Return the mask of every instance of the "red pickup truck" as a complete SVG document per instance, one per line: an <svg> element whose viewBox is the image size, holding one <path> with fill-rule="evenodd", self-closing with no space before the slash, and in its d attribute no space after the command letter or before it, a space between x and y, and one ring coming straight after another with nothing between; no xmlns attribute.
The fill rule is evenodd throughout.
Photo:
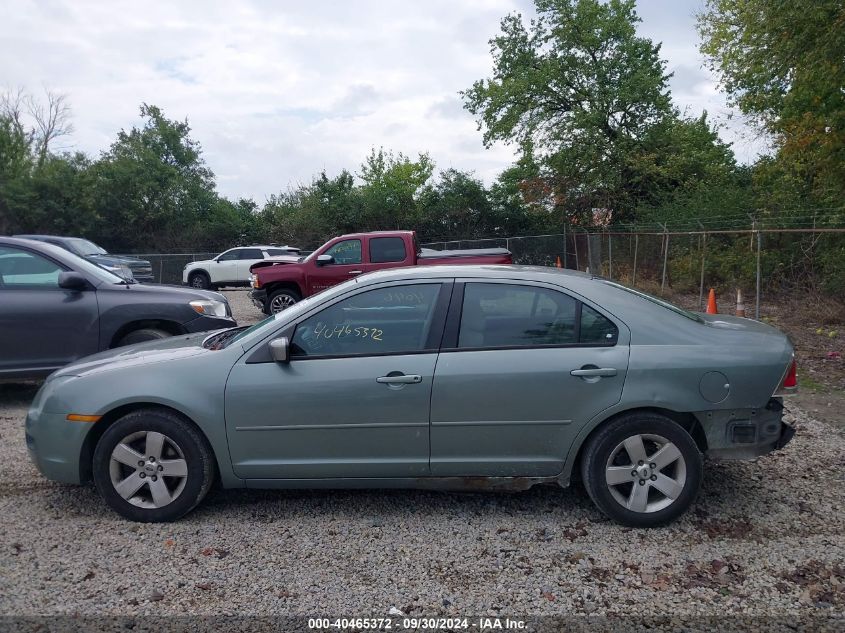
<svg viewBox="0 0 845 633"><path fill-rule="evenodd" d="M364 273L382 269L421 265L469 264L512 264L510 251L501 248L440 251L420 248L415 231L386 231L344 235L332 239L306 257L299 258L288 256L266 259L250 267L252 289L250 296L254 304L267 314L280 312L303 298Z"/></svg>

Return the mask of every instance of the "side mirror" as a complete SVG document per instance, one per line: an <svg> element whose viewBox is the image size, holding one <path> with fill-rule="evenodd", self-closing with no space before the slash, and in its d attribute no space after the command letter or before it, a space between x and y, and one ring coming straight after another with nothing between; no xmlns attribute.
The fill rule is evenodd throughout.
<svg viewBox="0 0 845 633"><path fill-rule="evenodd" d="M290 360L290 356L289 341L287 337L279 337L281 338L274 339L269 342L271 356L276 363L288 363Z"/></svg>
<svg viewBox="0 0 845 633"><path fill-rule="evenodd" d="M58 280L58 286L64 289L80 291L85 289L89 286L86 278L76 271L64 271L59 273Z"/></svg>
<svg viewBox="0 0 845 633"><path fill-rule="evenodd" d="M317 265L320 266L327 264L330 264L334 262L333 256L324 254L317 256L316 261Z"/></svg>

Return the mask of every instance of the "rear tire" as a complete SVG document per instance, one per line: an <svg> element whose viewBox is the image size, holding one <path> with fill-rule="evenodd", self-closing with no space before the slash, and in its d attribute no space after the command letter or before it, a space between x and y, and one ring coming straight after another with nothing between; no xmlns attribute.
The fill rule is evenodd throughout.
<svg viewBox="0 0 845 633"><path fill-rule="evenodd" d="M296 303L301 300L301 296L295 291L287 288L283 288L273 292L269 296L267 304L268 308L267 312L269 315L276 314L292 306Z"/></svg>
<svg viewBox="0 0 845 633"><path fill-rule="evenodd" d="M179 519L199 504L208 492L214 479L216 466L209 443L194 426L176 414L165 410L145 409L132 412L119 419L104 432L95 449L92 463L94 482L100 494L111 508L127 519L140 522L167 522Z"/></svg>
<svg viewBox="0 0 845 633"><path fill-rule="evenodd" d="M212 288L209 276L205 272L199 271L191 274L188 281L190 286L195 288L207 290Z"/></svg>
<svg viewBox="0 0 845 633"><path fill-rule="evenodd" d="M703 474L702 455L690 434L675 422L656 413L632 413L611 421L595 433L584 448L581 470L584 485L590 497L601 511L616 522L633 527L655 527L669 523L685 512L697 497Z"/></svg>
<svg viewBox="0 0 845 633"><path fill-rule="evenodd" d="M167 338L173 335L168 332L160 329L150 328L143 328L131 332L118 341L117 347L118 347Z"/></svg>

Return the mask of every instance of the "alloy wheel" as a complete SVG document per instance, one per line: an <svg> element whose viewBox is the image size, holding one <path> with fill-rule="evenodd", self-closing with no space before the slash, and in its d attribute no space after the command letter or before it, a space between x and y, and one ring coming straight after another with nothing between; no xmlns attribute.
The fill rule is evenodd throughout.
<svg viewBox="0 0 845 633"><path fill-rule="evenodd" d="M605 468L605 481L614 500L628 510L641 513L650 513L662 510L671 505L682 493L687 479L686 462L680 450L676 445L660 435L652 434L639 434L628 437L617 445L611 453Z"/></svg>
<svg viewBox="0 0 845 633"><path fill-rule="evenodd" d="M109 472L113 489L124 499L130 503L141 508L154 509L161 508L173 502L183 491L187 482L188 469L183 451L173 439L161 433L152 431L139 431L126 436L112 450L109 465Z"/></svg>
<svg viewBox="0 0 845 633"><path fill-rule="evenodd" d="M285 294L281 294L274 297L271 301L270 307L273 314L280 312L294 305L296 301L292 296Z"/></svg>

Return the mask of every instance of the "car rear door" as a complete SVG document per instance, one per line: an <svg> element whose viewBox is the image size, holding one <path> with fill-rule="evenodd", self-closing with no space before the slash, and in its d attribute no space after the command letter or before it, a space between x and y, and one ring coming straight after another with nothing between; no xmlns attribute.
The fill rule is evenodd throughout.
<svg viewBox="0 0 845 633"><path fill-rule="evenodd" d="M250 278L250 266L259 261L262 261L264 257L261 249L251 248L240 249L239 258L237 266L237 281L247 283Z"/></svg>
<svg viewBox="0 0 845 633"><path fill-rule="evenodd" d="M434 380L431 415L431 475L439 476L553 476L561 472L572 441L584 424L601 411L619 401L628 365L629 333L625 325L554 286L521 281L469 281L457 284Z"/></svg>
<svg viewBox="0 0 845 633"><path fill-rule="evenodd" d="M95 290L66 290L58 286L58 276L66 267L39 253L21 247L0 245L0 351L0 376L45 374L78 358L97 352L99 348L99 323L98 304Z"/></svg>
<svg viewBox="0 0 845 633"><path fill-rule="evenodd" d="M271 338L287 334L291 342L291 361L279 364L261 355L267 340L234 365L227 382L225 396L226 425L233 468L239 477L253 479L397 478L426 476L429 472L429 412L432 381L452 282L420 281L413 283L393 283L348 294L309 313Z"/></svg>

